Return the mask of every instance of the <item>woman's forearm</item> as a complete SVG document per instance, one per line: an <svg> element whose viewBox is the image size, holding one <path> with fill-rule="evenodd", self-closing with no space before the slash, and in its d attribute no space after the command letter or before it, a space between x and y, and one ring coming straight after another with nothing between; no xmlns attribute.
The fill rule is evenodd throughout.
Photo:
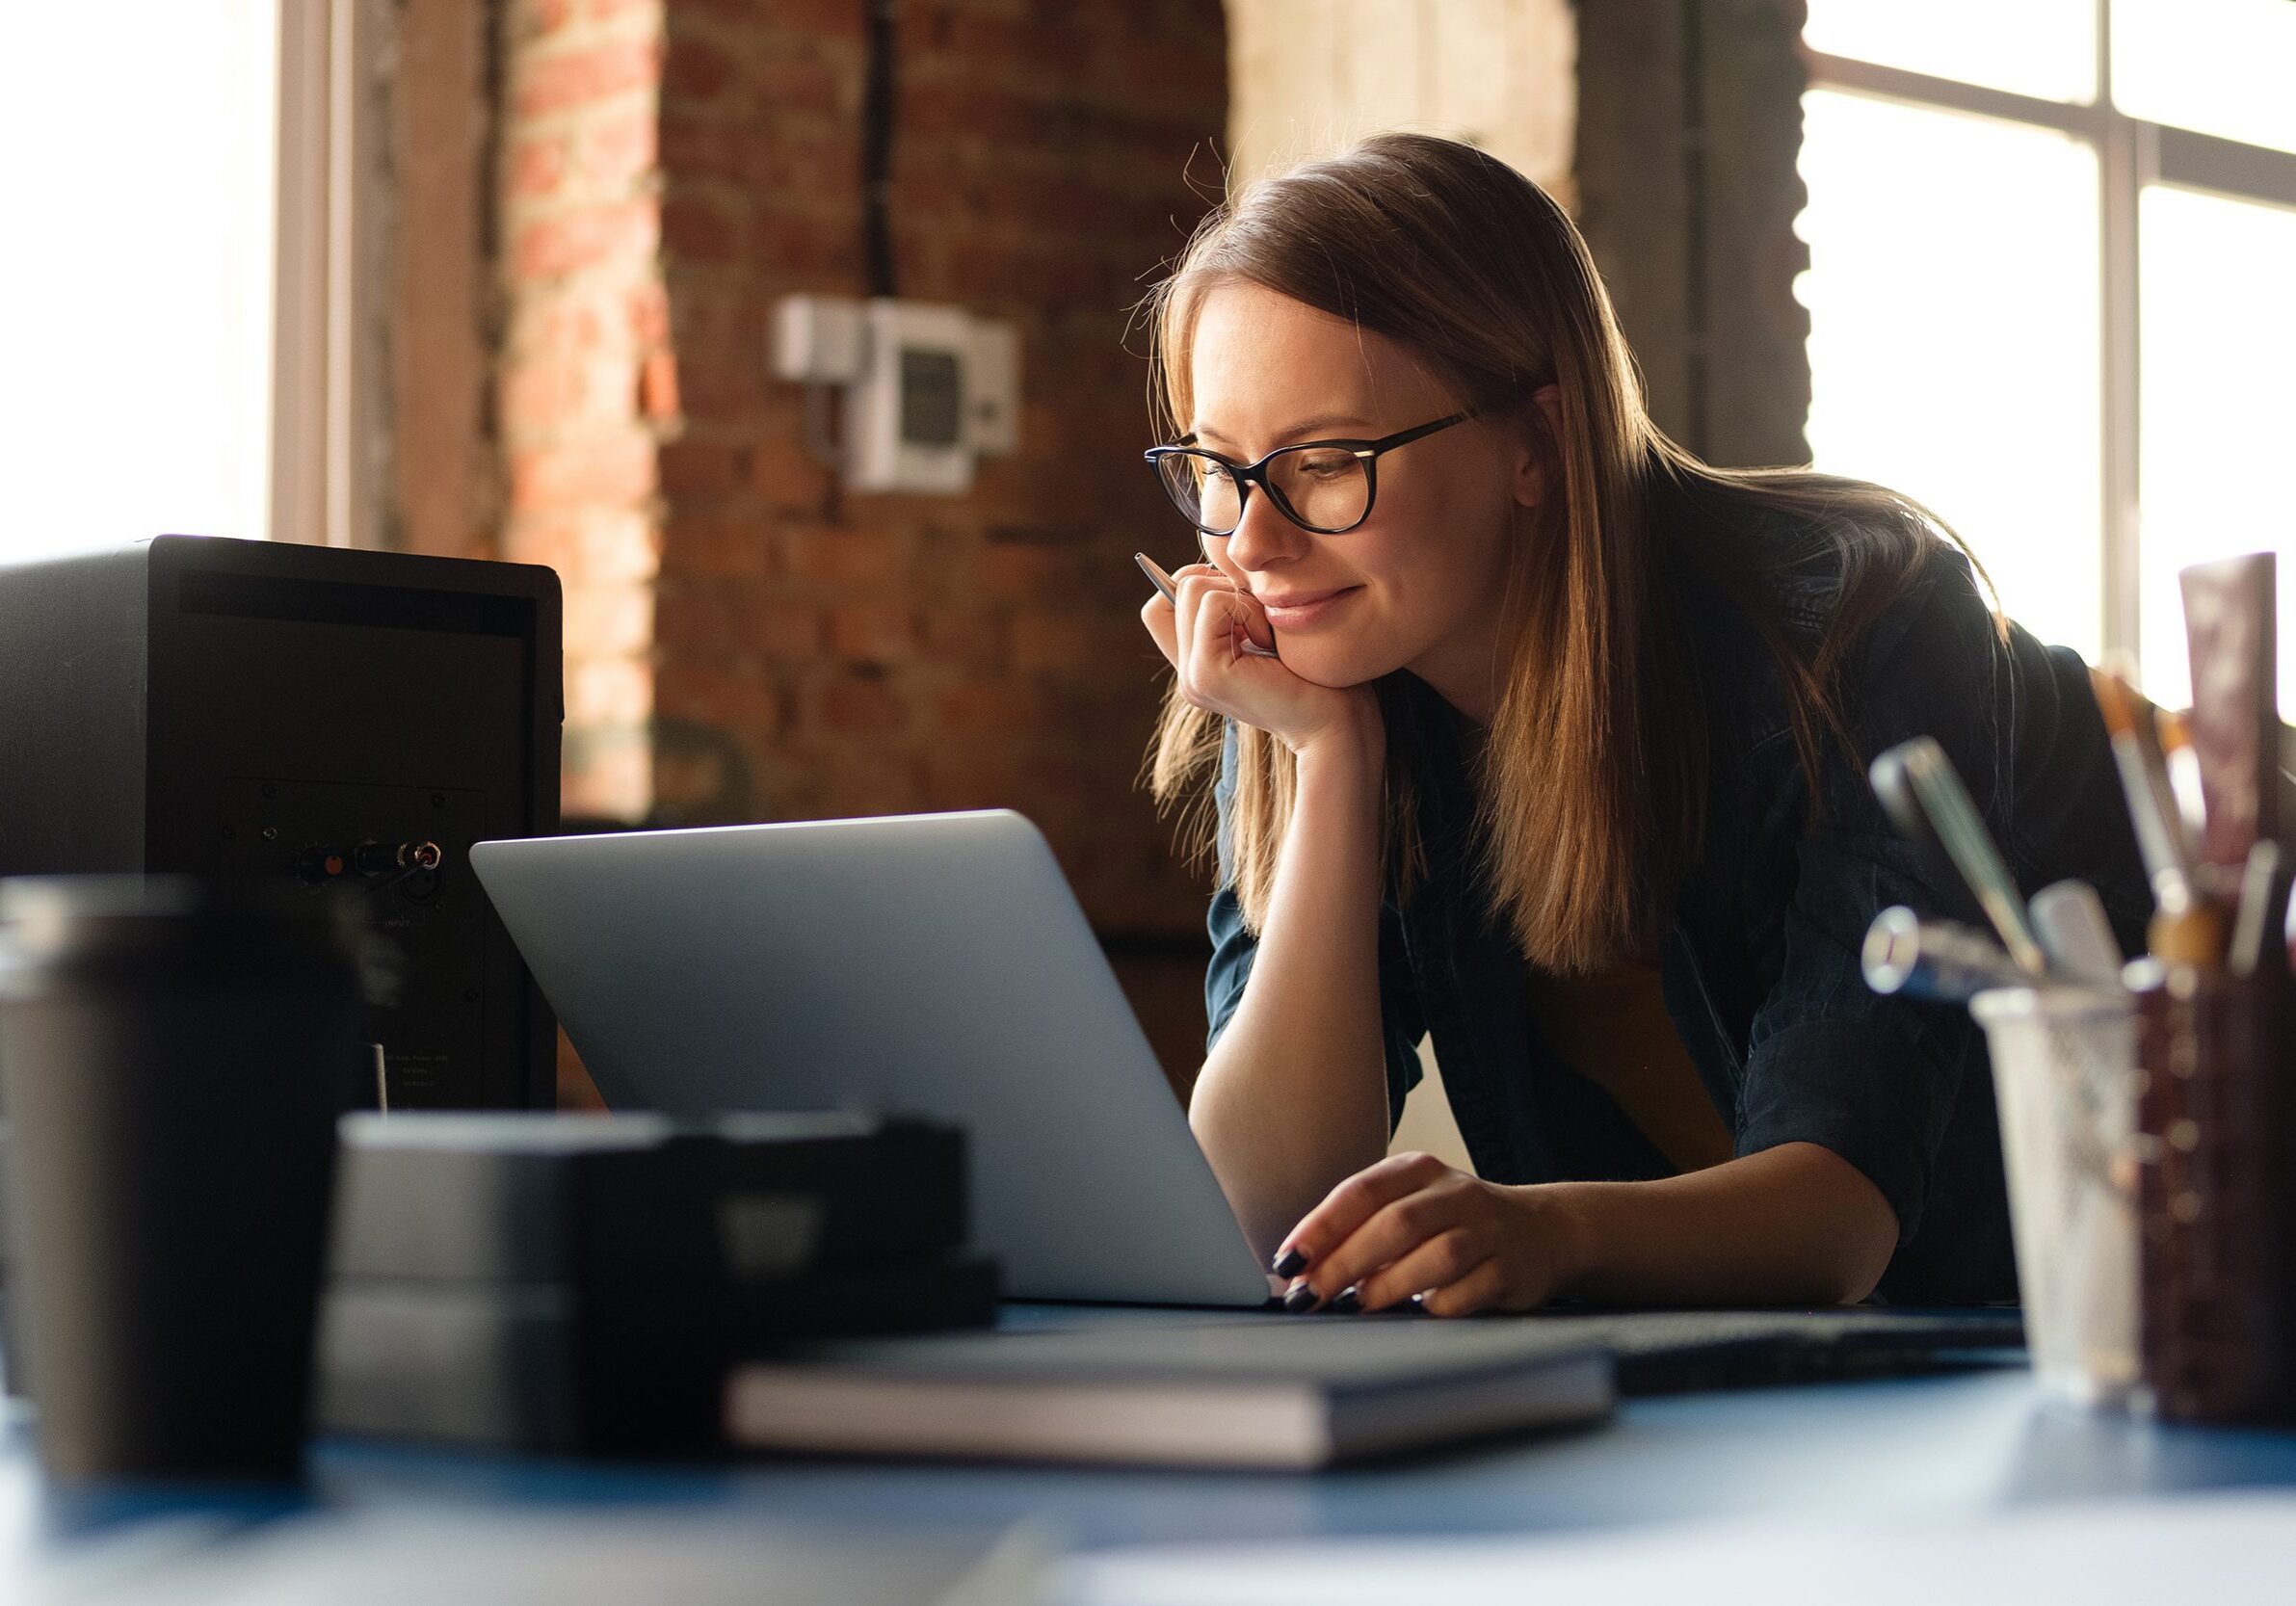
<svg viewBox="0 0 2296 1606"><path fill-rule="evenodd" d="M1190 1103L1191 1123L1254 1248L1265 1255L1330 1187L1385 1154L1389 1124L1377 977L1383 743L1375 719L1369 728L1304 750L1299 755L1298 789L1248 984L1227 1027L1202 1067Z"/></svg>
<svg viewBox="0 0 2296 1606"><path fill-rule="evenodd" d="M1556 1292L1604 1303L1829 1303L1856 1302L1872 1291L1896 1248L1896 1215L1874 1183L1837 1155L1813 1144L1789 1144L1680 1176L1653 1181L1558 1183L1525 1190L1553 1224L1560 1264Z"/></svg>

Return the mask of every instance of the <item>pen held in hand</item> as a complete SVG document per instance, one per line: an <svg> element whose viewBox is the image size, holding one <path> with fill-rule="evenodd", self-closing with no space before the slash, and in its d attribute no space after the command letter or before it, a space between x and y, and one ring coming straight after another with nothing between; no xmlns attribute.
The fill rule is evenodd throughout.
<svg viewBox="0 0 2296 1606"><path fill-rule="evenodd" d="M1176 586L1170 574L1143 553L1135 553L1136 563L1166 601L1176 605ZM1245 634L1242 639L1242 650L1248 655L1273 658L1279 655L1274 647L1261 645Z"/></svg>

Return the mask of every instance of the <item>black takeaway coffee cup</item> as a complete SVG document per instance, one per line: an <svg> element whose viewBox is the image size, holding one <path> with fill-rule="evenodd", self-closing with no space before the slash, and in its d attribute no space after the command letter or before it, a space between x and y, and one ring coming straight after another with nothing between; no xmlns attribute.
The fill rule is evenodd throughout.
<svg viewBox="0 0 2296 1606"><path fill-rule="evenodd" d="M157 877L23 878L0 883L0 1109L12 1129L7 1172L13 1342L24 1345L42 1461L55 1479L290 1479L299 1475L308 1416L315 1311L334 1161L335 1115L359 1012L358 930L344 907L301 888Z"/></svg>

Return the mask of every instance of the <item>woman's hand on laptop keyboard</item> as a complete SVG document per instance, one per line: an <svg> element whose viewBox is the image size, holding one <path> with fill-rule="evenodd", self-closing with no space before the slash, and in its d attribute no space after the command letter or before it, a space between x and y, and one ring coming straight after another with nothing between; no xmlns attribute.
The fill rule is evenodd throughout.
<svg viewBox="0 0 2296 1606"><path fill-rule="evenodd" d="M1297 1225L1278 1252L1278 1272L1299 1271L1285 1301L1289 1308L1383 1309L1424 1295L1421 1304L1431 1314L1455 1317L1484 1310L1528 1310L1544 1303L1570 1278L1577 1231L1551 1191L1490 1184L1420 1152L1386 1158L1344 1181Z"/></svg>
<svg viewBox="0 0 2296 1606"><path fill-rule="evenodd" d="M1286 1302L1291 1307L1386 1308L1424 1292L1423 1308L1437 1315L1534 1308L1560 1294L1614 1304L1822 1304L1858 1302L1868 1296L1887 1264L1898 1235L1896 1218L1878 1187L1847 1161L1820 1145L1795 1141L1673 1176L1644 1181L1568 1181L1508 1187L1476 1179L1424 1154L1397 1155L1369 1166L1342 1183L1302 1220L1280 1246L1274 1271L1296 1279Z"/></svg>

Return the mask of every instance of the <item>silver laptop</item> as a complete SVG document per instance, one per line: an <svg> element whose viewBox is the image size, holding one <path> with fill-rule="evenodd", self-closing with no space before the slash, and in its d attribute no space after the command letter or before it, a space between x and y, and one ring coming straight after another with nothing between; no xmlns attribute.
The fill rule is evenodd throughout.
<svg viewBox="0 0 2296 1606"><path fill-rule="evenodd" d="M609 1105L699 1118L725 1111L841 1107L924 1114L960 1124L967 1134L975 1244L1000 1259L1008 1294L1020 1298L1257 1306L1272 1291L1042 833L1016 812L979 812L482 842L471 853L477 874Z"/></svg>

